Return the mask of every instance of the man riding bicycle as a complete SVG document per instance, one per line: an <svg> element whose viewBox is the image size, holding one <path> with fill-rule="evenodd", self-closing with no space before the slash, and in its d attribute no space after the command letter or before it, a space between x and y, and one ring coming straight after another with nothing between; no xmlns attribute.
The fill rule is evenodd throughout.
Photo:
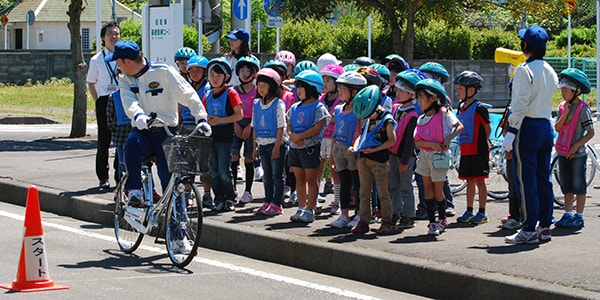
<svg viewBox="0 0 600 300"><path fill-rule="evenodd" d="M151 62L144 56L135 42L126 40L115 44L113 53L105 57L106 61L116 61L121 72L119 82L123 106L127 115L132 121L133 128L126 141L124 150L126 167L128 174L125 189L129 191L129 206L145 207L141 190L141 167L143 159L155 155L162 191L166 190L171 174L169 173L162 145L168 136L163 127L148 127L148 113L155 112L165 123L171 132L175 132L175 128L179 122L178 103L189 107L196 120L200 132L209 137L212 131L211 127L206 121L207 115L206 110L196 92L173 67L165 64Z"/></svg>

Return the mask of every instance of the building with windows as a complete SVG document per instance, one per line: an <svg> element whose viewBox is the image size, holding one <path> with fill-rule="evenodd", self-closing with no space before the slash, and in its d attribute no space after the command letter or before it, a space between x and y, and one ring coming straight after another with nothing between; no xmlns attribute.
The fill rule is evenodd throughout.
<svg viewBox="0 0 600 300"><path fill-rule="evenodd" d="M0 49L14 50L25 49L48 50L63 50L70 49L70 33L67 26L69 19L67 13L70 0L18 0L15 4L3 11L0 15L6 14L9 20L5 28L0 29ZM84 1L85 8L81 15L81 23L82 45L83 50L93 50L94 46L93 42L96 36L96 1ZM122 4L114 0L96 0L101 2L101 16L102 24L113 20L113 6L114 8L114 19L119 22L131 18L137 21L141 21L141 16ZM34 20L33 25L28 25L28 11L33 11Z"/></svg>

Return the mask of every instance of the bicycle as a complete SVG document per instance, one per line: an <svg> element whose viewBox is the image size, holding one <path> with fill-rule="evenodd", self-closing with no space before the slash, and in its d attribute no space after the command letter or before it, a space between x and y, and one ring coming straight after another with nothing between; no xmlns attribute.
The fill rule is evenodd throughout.
<svg viewBox="0 0 600 300"><path fill-rule="evenodd" d="M155 163L155 158L151 157L144 160L142 166L142 193L146 208L133 207L128 205L128 197L125 185L127 174L122 178L117 187L114 198L115 204L115 235L120 249L126 253L132 253L139 247L145 234L149 234L153 229L158 228L158 232L155 242L160 244L158 235L164 233L166 247L170 260L175 266L183 268L189 264L196 255L200 240L203 216L201 202L201 194L194 182L196 175L208 171L208 148L210 144L210 138L195 135L199 128L195 128L189 135L173 135L163 121L157 118L155 113L151 113L148 125L157 124L163 127L169 136L162 145L169 170L172 174L167 187L160 199L155 202L153 198L154 189L152 167Z"/></svg>
<svg viewBox="0 0 600 300"><path fill-rule="evenodd" d="M587 157L586 168L586 185L589 186L592 182L595 175L597 169L600 169L600 155L593 144L587 143L586 146ZM558 164L558 154L554 150L552 154L551 165L551 177L553 178L554 202L560 206L564 206L564 196L560 188L560 178Z"/></svg>

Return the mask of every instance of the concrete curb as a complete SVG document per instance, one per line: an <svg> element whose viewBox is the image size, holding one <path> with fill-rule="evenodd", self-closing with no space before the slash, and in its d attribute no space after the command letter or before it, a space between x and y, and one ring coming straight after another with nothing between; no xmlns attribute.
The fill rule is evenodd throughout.
<svg viewBox="0 0 600 300"><path fill-rule="evenodd" d="M503 274L486 272L461 266L399 255L395 255L375 249L352 247L347 244L339 244L323 242L308 237L292 235L281 232L274 232L258 228L225 223L204 218L202 237L202 247L231 253L349 279L387 288L438 299L460 299L480 297L491 299L595 299L599 297L598 293ZM41 210L112 227L114 221L112 213L113 205L97 198L85 196L70 196L61 191L46 187L38 187ZM1 201L24 206L27 196L28 184L0 178Z"/></svg>

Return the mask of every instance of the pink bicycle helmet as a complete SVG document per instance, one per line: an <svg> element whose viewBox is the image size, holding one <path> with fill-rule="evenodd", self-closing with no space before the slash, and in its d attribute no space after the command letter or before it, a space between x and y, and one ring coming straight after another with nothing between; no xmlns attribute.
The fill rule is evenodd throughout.
<svg viewBox="0 0 600 300"><path fill-rule="evenodd" d="M337 64L330 64L323 67L323 69L318 73L323 76L329 76L333 78L338 79L341 74L344 73L344 68L341 66Z"/></svg>
<svg viewBox="0 0 600 300"><path fill-rule="evenodd" d="M275 59L291 65L294 66L296 65L296 60L295 56L291 51L283 50L281 51L280 51L275 55Z"/></svg>
<svg viewBox="0 0 600 300"><path fill-rule="evenodd" d="M277 86L281 85L281 78L277 71L274 70L274 69L266 67L259 70L256 75L257 80L262 76L269 78L271 78L277 85Z"/></svg>

